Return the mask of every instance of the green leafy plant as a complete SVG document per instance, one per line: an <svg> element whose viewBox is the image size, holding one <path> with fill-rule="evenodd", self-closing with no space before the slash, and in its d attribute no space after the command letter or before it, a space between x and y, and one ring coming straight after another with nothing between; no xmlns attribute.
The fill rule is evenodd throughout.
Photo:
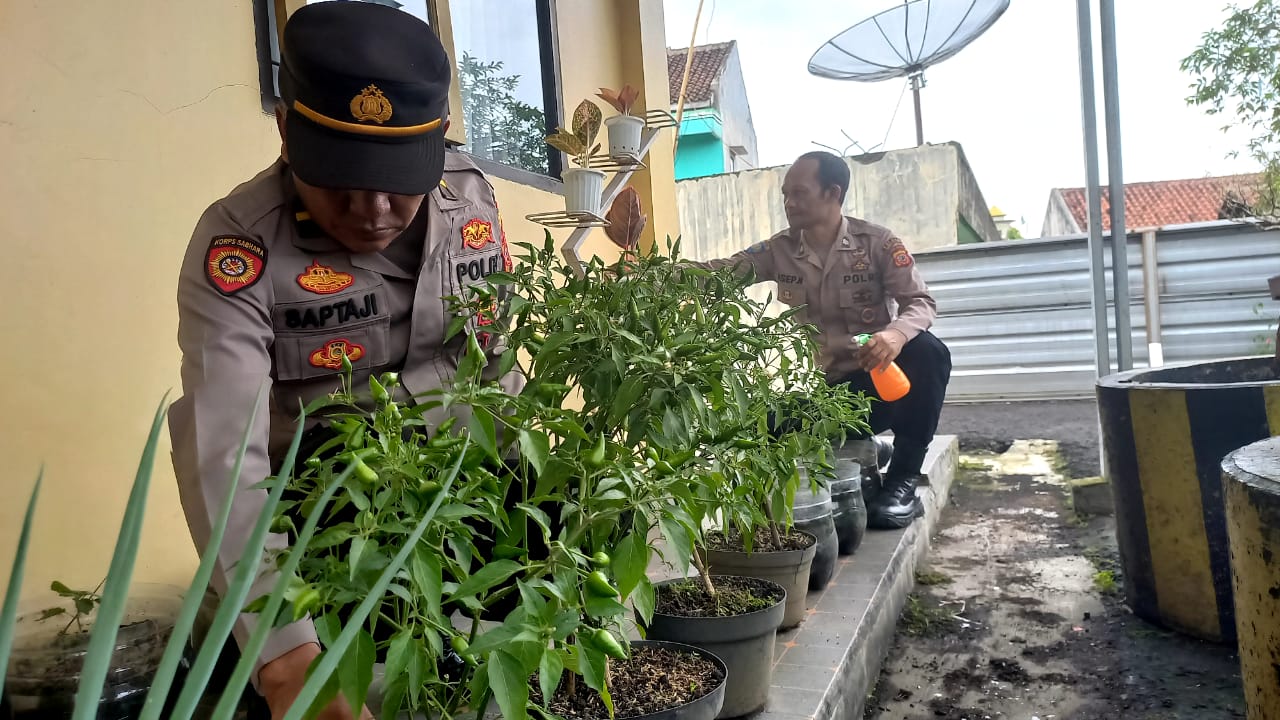
<svg viewBox="0 0 1280 720"><path fill-rule="evenodd" d="M59 633L59 635L66 635L72 626L76 626L78 632L82 632L84 628L84 622L97 608L101 601L100 591L102 583L93 590L73 590L60 581L52 581L50 589L60 597L71 600L73 612L72 617ZM38 616L36 621L43 621L67 614L67 608L63 606L54 606L44 609Z"/></svg>
<svg viewBox="0 0 1280 720"><path fill-rule="evenodd" d="M157 720L163 711L166 720L190 720L209 682L217 656L230 633L230 626L241 612L257 570L276 504L292 471L302 434L301 422L277 476L267 481L268 501L250 533L243 554L200 651L180 687L173 687L179 664L189 644L191 630L211 575L228 521L231 495L235 491L253 420L250 416L222 508L214 523L210 539L175 622L141 714L142 720ZM163 427L164 403L156 412L128 502L92 629L75 702L73 720L91 720L97 717L103 686L111 661L137 555L155 455ZM382 571L370 594L357 608L329 647L330 655L316 664L286 720L299 720L336 670L337 662L353 644L361 626L396 575L402 571L409 560L407 551L397 554ZM30 542L30 533L42 479L38 477L27 508L0 616L0 678L7 670L13 642L18 603ZM247 643L212 716L215 720L231 719L272 625L261 622ZM324 498L310 508L298 542L283 565L287 568L295 563L310 541L322 515L327 511L329 498ZM284 604L290 576L284 573L262 608L270 616ZM413 534L421 535L433 521L440 503L439 498L416 519ZM440 497L447 495L457 474L457 465L444 479ZM349 469L335 480L335 489L352 475Z"/></svg>
<svg viewBox="0 0 1280 720"><path fill-rule="evenodd" d="M537 669L543 703L556 691L561 668L569 670L566 693L577 693L577 676L612 708L608 685L608 660L628 653L620 624L627 598L646 622L653 614L655 597L645 571L655 551L686 573L692 563L706 569L694 550L702 541L704 521L719 512L740 526L789 521L789 500L798 481L797 459L823 458L842 429L859 427L868 407L845 388L827 386L813 362L812 334L789 313L775 319L742 292L751 281L728 270L704 271L680 262L678 242L668 240L666 256L653 250L608 263L594 257L579 273L561 258L549 233L542 248L519 243L525 254L513 270L487 279L512 291L506 310L511 325L495 328L507 349L503 363L524 355L525 386L517 396L495 395L469 397L482 436L494 421L534 471L521 485L533 491L526 504L560 507L559 519L541 528L552 552L548 561L521 578L521 603L492 642L513 650L505 664L525 677ZM771 430L770 413L794 418L794 427L784 433ZM485 308L487 299L459 299L460 307ZM507 698L503 711L526 698L518 692ZM527 558L527 535L515 551ZM649 541L662 536L661 548ZM534 645L519 648L524 637Z"/></svg>
<svg viewBox="0 0 1280 720"><path fill-rule="evenodd" d="M606 102L622 115L630 115L635 102L639 96L639 90L629 84L624 84L618 91L607 88L601 88L597 96Z"/></svg>
<svg viewBox="0 0 1280 720"><path fill-rule="evenodd" d="M1280 116L1274 112L1280 97L1280 67L1275 60L1275 48L1280 42L1280 5L1274 0L1257 0L1249 7L1230 5L1229 15L1220 25L1203 34L1201 45L1181 61L1181 69L1194 77L1193 93L1187 100L1189 104L1203 107L1208 114L1229 118L1223 130L1241 127L1253 133L1245 151L1262 169L1261 180L1249 191L1252 214L1274 221L1280 201ZM1232 151L1231 156L1238 156L1240 151Z"/></svg>
<svg viewBox="0 0 1280 720"><path fill-rule="evenodd" d="M568 154L579 167L587 168L591 160L600 150L600 145L596 142L602 123L602 114L599 106L588 100L583 100L574 111L571 124L572 131L557 127L556 132L546 138L546 142L555 148Z"/></svg>

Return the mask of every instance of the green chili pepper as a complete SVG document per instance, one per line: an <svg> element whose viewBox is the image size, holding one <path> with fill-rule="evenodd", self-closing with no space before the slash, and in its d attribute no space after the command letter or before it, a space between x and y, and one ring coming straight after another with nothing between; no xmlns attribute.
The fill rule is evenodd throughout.
<svg viewBox="0 0 1280 720"><path fill-rule="evenodd" d="M319 591L311 587L309 587L297 596L293 603L293 618L295 622L299 621L310 613L319 606L321 598Z"/></svg>
<svg viewBox="0 0 1280 720"><path fill-rule="evenodd" d="M379 406L385 405L390 400L390 396L386 388L376 378L371 375L369 381L372 397Z"/></svg>
<svg viewBox="0 0 1280 720"><path fill-rule="evenodd" d="M585 637L590 646L611 658L622 660L627 658L626 653L618 641L611 632L603 628L598 628L589 632Z"/></svg>
<svg viewBox="0 0 1280 720"><path fill-rule="evenodd" d="M372 485L378 481L378 474L366 465L363 460L358 457L354 457L352 461L353 471L356 478L367 485Z"/></svg>
<svg viewBox="0 0 1280 720"><path fill-rule="evenodd" d="M601 467L605 464L607 447L604 435L600 435L597 444L591 450L587 458L587 465L591 468L597 468Z"/></svg>
<svg viewBox="0 0 1280 720"><path fill-rule="evenodd" d="M618 591L611 583L606 575L600 570L596 570L587 575L586 586L588 593L596 597L605 598L616 598L618 595Z"/></svg>
<svg viewBox="0 0 1280 720"><path fill-rule="evenodd" d="M611 558L605 551L597 551L591 558L592 565L598 569L601 569L609 567L611 563Z"/></svg>

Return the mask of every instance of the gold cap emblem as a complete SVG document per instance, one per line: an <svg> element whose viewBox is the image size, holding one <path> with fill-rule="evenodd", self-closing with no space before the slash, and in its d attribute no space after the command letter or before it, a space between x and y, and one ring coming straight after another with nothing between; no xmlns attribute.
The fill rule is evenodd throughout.
<svg viewBox="0 0 1280 720"><path fill-rule="evenodd" d="M392 105L379 88L372 84L365 88L350 101L350 110L354 118L359 121L370 121L380 124L384 123L391 118L393 111Z"/></svg>

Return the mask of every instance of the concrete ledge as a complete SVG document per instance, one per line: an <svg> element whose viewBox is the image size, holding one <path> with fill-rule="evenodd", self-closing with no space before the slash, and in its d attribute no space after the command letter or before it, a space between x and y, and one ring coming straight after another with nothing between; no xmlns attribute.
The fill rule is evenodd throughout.
<svg viewBox="0 0 1280 720"><path fill-rule="evenodd" d="M926 506L926 515L903 531L869 531L854 556L841 558L837 572L826 590L808 594L809 618L798 628L778 635L770 700L765 710L755 716L759 720L860 720L867 696L890 649L898 618L914 585L915 568L928 551L931 536L946 505L958 462L958 440L953 436L939 436L932 445L924 468L929 484L918 491Z"/></svg>
<svg viewBox="0 0 1280 720"><path fill-rule="evenodd" d="M1114 501L1111 490L1110 483L1100 477L1070 480L1072 507L1077 514L1110 516L1114 514Z"/></svg>

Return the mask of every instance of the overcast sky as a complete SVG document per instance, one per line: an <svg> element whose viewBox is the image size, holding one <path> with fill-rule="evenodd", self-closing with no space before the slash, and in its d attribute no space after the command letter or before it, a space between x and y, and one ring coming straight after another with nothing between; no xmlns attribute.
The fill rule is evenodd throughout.
<svg viewBox="0 0 1280 720"><path fill-rule="evenodd" d="M988 205L996 205L1013 218L1025 218L1024 234L1038 237L1050 188L1085 184L1075 0L1013 0L1007 12L990 30L956 56L927 72L922 106L926 142L958 141L963 147ZM896 2L885 0L706 0L696 42L738 41L763 166L786 164L817 142L843 149L842 129L869 150L909 147L915 144L913 110L905 79L869 84L828 80L811 76L805 66L818 46L846 27ZM1197 46L1201 34L1226 17L1225 0L1123 0L1117 3L1118 64L1125 182L1187 178L1254 170L1247 160L1225 158L1230 149L1243 149L1248 135L1221 133L1222 122L1185 103L1190 78L1179 70L1179 61ZM668 47L687 47L699 0L665 0ZM1099 139L1103 153L1102 181L1106 181L1100 60L1097 78ZM1095 2L1095 55L1100 46Z"/></svg>

